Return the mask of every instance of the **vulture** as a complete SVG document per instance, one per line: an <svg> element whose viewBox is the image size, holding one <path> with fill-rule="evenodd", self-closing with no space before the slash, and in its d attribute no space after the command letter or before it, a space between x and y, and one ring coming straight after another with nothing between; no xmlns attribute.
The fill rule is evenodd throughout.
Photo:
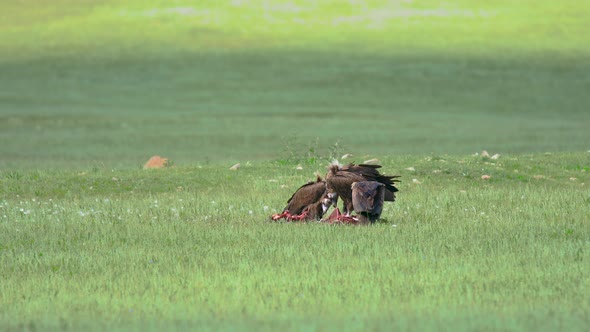
<svg viewBox="0 0 590 332"><path fill-rule="evenodd" d="M358 223L363 224L373 223L380 217L383 207L386 189L384 184L376 181L361 181L359 182L354 182L351 187L352 191L352 200L354 209L357 213Z"/></svg>
<svg viewBox="0 0 590 332"><path fill-rule="evenodd" d="M383 201L395 201L395 194L398 190L394 185L397 181L398 175L393 176L380 174L378 170L382 166L378 165L362 164L356 165L352 163L344 166L336 164L330 164L326 178L326 183L328 191L328 195L331 199L341 197L343 201L343 211L345 216L350 216L355 209L353 202L353 191L352 187L353 183L369 181L376 182L383 184ZM364 186L356 189L363 190Z"/></svg>
<svg viewBox="0 0 590 332"><path fill-rule="evenodd" d="M271 216L271 220L278 220L282 218L285 218L289 220L319 220L329 208L332 205L336 205L337 201L337 197L331 196L329 198L327 190L326 182L318 176L315 182L313 181L307 183L299 188L291 197L287 202L287 206L284 208L282 213Z"/></svg>

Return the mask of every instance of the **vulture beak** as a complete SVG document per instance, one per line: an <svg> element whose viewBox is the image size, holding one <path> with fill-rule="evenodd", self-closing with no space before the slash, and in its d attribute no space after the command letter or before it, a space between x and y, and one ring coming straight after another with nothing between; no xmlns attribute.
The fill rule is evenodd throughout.
<svg viewBox="0 0 590 332"><path fill-rule="evenodd" d="M330 198L325 198L323 199L322 200L322 209L324 213L329 209L332 204Z"/></svg>

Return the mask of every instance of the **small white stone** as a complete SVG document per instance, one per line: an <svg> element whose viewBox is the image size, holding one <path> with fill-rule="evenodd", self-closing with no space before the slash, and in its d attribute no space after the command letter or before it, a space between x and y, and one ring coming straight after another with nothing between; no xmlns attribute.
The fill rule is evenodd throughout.
<svg viewBox="0 0 590 332"><path fill-rule="evenodd" d="M347 154L349 153L345 154L340 158L342 159L346 159L354 156L351 154Z"/></svg>

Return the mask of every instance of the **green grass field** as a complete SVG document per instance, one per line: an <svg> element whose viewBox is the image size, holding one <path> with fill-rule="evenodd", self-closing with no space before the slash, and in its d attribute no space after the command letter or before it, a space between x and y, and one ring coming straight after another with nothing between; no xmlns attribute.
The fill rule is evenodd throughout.
<svg viewBox="0 0 590 332"><path fill-rule="evenodd" d="M588 256L590 245L588 175L588 155L570 154L504 156L498 161L477 156L424 158L412 157L382 160L387 170L395 170L404 177L398 202L387 206L381 222L371 227L335 226L320 224L270 223L267 216L281 210L292 191L324 167L319 164L305 166L303 172L277 162L252 163L237 172L214 166L178 167L162 170L13 171L1 173L0 205L1 301L0 320L2 329L159 330L169 326L176 329L281 330L552 330L585 331L590 323L590 286ZM489 180L481 180L480 174L492 175Z"/></svg>
<svg viewBox="0 0 590 332"><path fill-rule="evenodd" d="M590 38L586 2L517 1L304 1L173 1L27 0L0 4L0 330L116 330L275 330L586 331L590 328L590 195L588 190L590 165ZM380 222L371 227L268 222L269 215L282 209L293 191L346 152L357 162L377 157L386 173L403 175L397 202L387 205ZM141 165L155 153L170 158L175 167L144 171ZM501 158L493 159L473 154L485 149ZM238 161L243 166L236 172L227 168Z"/></svg>

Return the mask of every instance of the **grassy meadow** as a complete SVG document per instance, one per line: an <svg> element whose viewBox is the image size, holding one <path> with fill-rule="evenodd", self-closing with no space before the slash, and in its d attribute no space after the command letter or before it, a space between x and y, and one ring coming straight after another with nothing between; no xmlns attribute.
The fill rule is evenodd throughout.
<svg viewBox="0 0 590 332"><path fill-rule="evenodd" d="M231 330L550 330L585 331L590 323L589 230L588 156L579 154L503 156L500 162L479 156L422 158L411 157L382 160L387 170L397 169L404 179L398 201L387 205L380 222L372 227L334 226L317 223L271 223L268 215L279 212L294 189L310 179L310 172L324 169L320 164L306 166L300 171L278 162L252 163L236 172L213 166L142 170L31 171L3 173L0 206L1 300L0 321L3 330L88 330L226 329ZM482 180L480 174L492 175L489 180Z"/></svg>
<svg viewBox="0 0 590 332"><path fill-rule="evenodd" d="M588 190L590 165L590 41L587 2L515 1L330 1L280 0L186 1L27 0L0 4L0 331L94 330L135 331L178 330L418 330L587 331L590 326L590 195ZM387 205L380 221L369 228L315 223L271 223L268 216L282 209L293 192L347 152L355 162L378 157L385 173L403 175L397 202ZM141 165L155 153L170 158L173 168L142 170ZM494 159L480 155L483 149L501 157ZM242 163L238 171L228 170L236 162Z"/></svg>

